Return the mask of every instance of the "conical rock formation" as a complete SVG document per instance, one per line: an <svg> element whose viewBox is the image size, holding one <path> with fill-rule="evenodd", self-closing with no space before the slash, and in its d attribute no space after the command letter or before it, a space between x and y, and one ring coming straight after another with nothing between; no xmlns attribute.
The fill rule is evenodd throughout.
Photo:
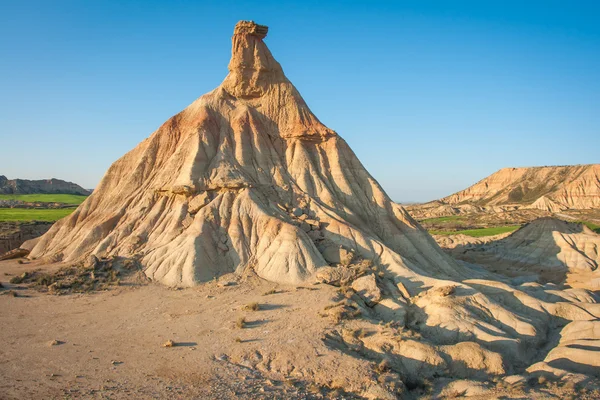
<svg viewBox="0 0 600 400"><path fill-rule="evenodd" d="M308 278L320 267L328 265L322 254L329 248L342 246L360 256L390 264L408 273L419 271L456 277L460 269L409 216L403 208L393 203L364 168L343 139L319 121L287 78L263 41L268 28L249 22L240 22L235 28L229 74L218 88L200 98L165 123L147 139L112 165L93 194L73 214L57 223L32 249L31 256L77 261L87 255L139 257L149 277L169 285L190 286L228 272L241 272L251 267L262 278L280 282L299 282Z"/></svg>

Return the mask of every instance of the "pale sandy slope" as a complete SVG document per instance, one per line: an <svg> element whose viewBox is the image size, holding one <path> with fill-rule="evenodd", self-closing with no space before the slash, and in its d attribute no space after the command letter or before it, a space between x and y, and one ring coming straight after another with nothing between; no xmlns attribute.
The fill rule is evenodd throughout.
<svg viewBox="0 0 600 400"><path fill-rule="evenodd" d="M118 287L110 291L83 295L51 296L31 290L17 290L19 297L0 295L0 342L0 399L191 399L269 399L432 398L454 398L462 394L475 399L516 398L555 399L576 395L582 399L596 398L598 382L583 375L569 375L557 383L537 379L537 375L513 376L492 353L481 354L473 342L465 342L459 347L447 346L431 347L418 332L381 324L367 316L338 323L328 317L319 317L340 300L335 288L325 285L299 287L275 284L251 277L230 286L221 287L215 282L177 291L158 284ZM21 265L13 261L2 261L0 281L9 289L16 287L7 282L10 277L32 268L48 268L37 264ZM396 370L403 371L405 381L413 379L412 390L401 386L394 397L389 397L388 382L402 382ZM260 304L260 311L244 311L243 306L255 302ZM238 329L235 321L244 316L248 322L246 329ZM382 371L379 366L384 359L391 362L392 370ZM172 348L161 347L169 339L178 344ZM451 378L444 378L445 369L452 373ZM577 360L581 367L590 362ZM62 343L51 347L53 339ZM264 296L274 288L277 293Z"/></svg>
<svg viewBox="0 0 600 400"><path fill-rule="evenodd" d="M479 239L458 235L436 237L441 246L447 250L452 256L461 260L482 265L490 269L511 276L538 276L543 281L548 280L557 284L564 284L596 290L600 289L600 236L582 224L566 222L555 218L540 218L526 225L513 233Z"/></svg>

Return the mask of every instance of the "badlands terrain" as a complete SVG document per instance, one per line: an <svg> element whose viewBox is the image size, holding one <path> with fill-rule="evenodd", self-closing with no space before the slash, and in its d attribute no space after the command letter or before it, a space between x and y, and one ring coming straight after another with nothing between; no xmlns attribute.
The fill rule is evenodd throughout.
<svg viewBox="0 0 600 400"><path fill-rule="evenodd" d="M493 245L481 239L481 259L467 261L447 254L467 243L448 242L444 252L431 235L401 206L393 202L363 166L344 140L316 118L264 43L269 28L243 20L235 26L229 73L220 86L193 102L111 166L94 192L71 214L55 223L43 236L24 242L11 258L0 262L2 331L0 394L3 398L248 398L365 398L369 399L426 398L599 398L600 303L594 286L574 275L596 276L598 234L580 225L551 220L534 222ZM546 198L559 204L560 198L544 191ZM553 240L561 250L553 256Z"/></svg>

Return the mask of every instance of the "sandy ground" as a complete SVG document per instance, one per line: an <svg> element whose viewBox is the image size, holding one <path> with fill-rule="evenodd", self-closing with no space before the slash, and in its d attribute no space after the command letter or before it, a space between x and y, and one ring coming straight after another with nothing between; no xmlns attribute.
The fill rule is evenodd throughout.
<svg viewBox="0 0 600 400"><path fill-rule="evenodd" d="M324 285L281 286L250 276L237 283L231 276L190 289L172 289L155 283L122 285L108 291L57 296L38 292L23 285L8 284L11 277L38 268L53 270L58 266L44 266L33 263L20 264L12 260L0 262L0 280L4 288L0 297L0 399L269 399L354 398L389 398L378 394L378 377L374 370L374 361L327 345L326 335L337 330L361 326L375 331L388 329L365 320L343 321L343 328L330 319L319 317L325 307L340 299L335 287ZM488 382L487 389L470 398L573 398L575 391L555 385L551 388L524 386L499 388ZM404 394L402 398L432 398L432 392L415 390ZM259 303L259 311L244 310L244 305ZM236 326L241 316L246 319L245 328ZM175 342L175 347L162 347L168 339ZM478 387L467 382L463 386L470 390ZM6 293L11 290L19 294L16 298ZM434 385L446 385L452 382L447 380ZM578 398L594 398L582 394ZM275 288L276 293L264 295Z"/></svg>
<svg viewBox="0 0 600 400"><path fill-rule="evenodd" d="M0 296L1 341L0 356L0 397L5 399L42 398L188 398L193 397L236 398L252 398L269 397L269 389L291 397L303 393L288 382L266 382L267 377L230 360L232 350L260 354L273 347L286 346L293 350L295 342L314 343L314 354L328 352L316 334L324 329L327 321L315 316L332 295L332 288L323 286L309 290L277 286L258 279L251 279L243 283L220 288L213 282L194 289L175 290L154 283L138 287L121 287L100 293L53 296L26 289L17 289L18 297ZM7 290L16 286L8 284L10 277L32 269L33 265L20 265L13 261L0 262L0 279ZM242 306L259 301L261 311L242 311ZM236 321L244 315L248 321L245 329L236 328ZM169 339L178 344L171 348L161 347ZM261 295L274 287L283 293ZM51 346L53 339L62 344Z"/></svg>

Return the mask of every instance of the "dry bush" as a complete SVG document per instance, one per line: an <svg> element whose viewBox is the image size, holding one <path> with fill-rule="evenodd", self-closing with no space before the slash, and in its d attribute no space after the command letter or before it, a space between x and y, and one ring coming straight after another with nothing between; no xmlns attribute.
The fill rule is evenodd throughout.
<svg viewBox="0 0 600 400"><path fill-rule="evenodd" d="M378 374L382 374L390 370L391 368L391 366L389 360L385 359L384 358L381 362L374 367L374 371Z"/></svg>
<svg viewBox="0 0 600 400"><path fill-rule="evenodd" d="M25 272L20 275L21 276L16 276L10 279L9 282L12 284L20 284L27 281L35 272Z"/></svg>
<svg viewBox="0 0 600 400"><path fill-rule="evenodd" d="M240 329L244 329L246 325L246 321L245 317L241 317L236 320L236 327Z"/></svg>
<svg viewBox="0 0 600 400"><path fill-rule="evenodd" d="M306 389L308 392L316 395L321 393L321 388L317 385L313 383L309 383L306 388Z"/></svg>
<svg viewBox="0 0 600 400"><path fill-rule="evenodd" d="M346 298L351 298L355 293L354 289L351 286L347 285L342 285L338 290L338 292L344 296Z"/></svg>
<svg viewBox="0 0 600 400"><path fill-rule="evenodd" d="M279 292L274 288L270 290L264 293L263 292L263 296L265 296L273 294L277 294Z"/></svg>
<svg viewBox="0 0 600 400"><path fill-rule="evenodd" d="M242 339L240 337L236 337L235 340L236 343L242 343Z"/></svg>
<svg viewBox="0 0 600 400"><path fill-rule="evenodd" d="M18 264L24 264L24 261L20 259L20 260L17 261Z"/></svg>
<svg viewBox="0 0 600 400"><path fill-rule="evenodd" d="M456 288L456 287L452 285L447 285L449 286L445 286L439 287L434 289L434 293L440 296L445 297L450 295L454 293Z"/></svg>
<svg viewBox="0 0 600 400"><path fill-rule="evenodd" d="M53 273L45 273L39 270L24 273L17 277L11 278L11 283L30 283L33 288L43 292L54 294L82 293L95 291L108 290L111 286L120 284L121 271L118 269L119 262L114 259L98 261L94 266L74 265L64 267ZM138 266L137 262L133 260L126 260L122 263L127 269L122 270L125 274L132 274Z"/></svg>
<svg viewBox="0 0 600 400"><path fill-rule="evenodd" d="M242 309L246 311L257 311L261 308L260 307L259 303L255 302L251 302L253 303L249 303L243 306Z"/></svg>
<svg viewBox="0 0 600 400"><path fill-rule="evenodd" d="M169 339L170 340L168 340L164 343L163 343L162 347L170 348L175 346L176 345L174 341Z"/></svg>

